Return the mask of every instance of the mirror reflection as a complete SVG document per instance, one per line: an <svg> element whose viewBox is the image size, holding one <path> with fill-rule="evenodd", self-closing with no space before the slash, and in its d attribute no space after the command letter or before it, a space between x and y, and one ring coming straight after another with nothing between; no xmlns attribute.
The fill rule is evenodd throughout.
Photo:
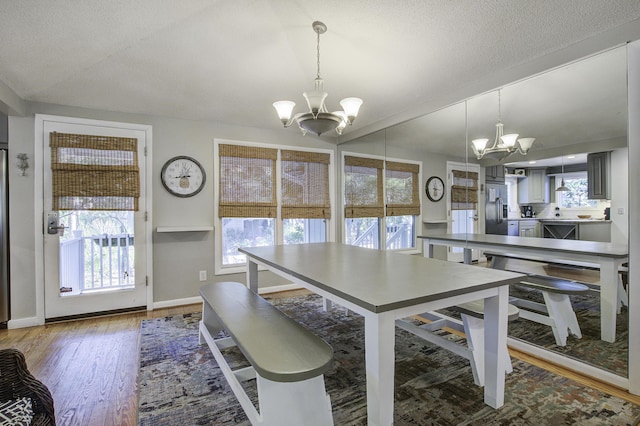
<svg viewBox="0 0 640 426"><path fill-rule="evenodd" d="M421 163L421 214L415 227L417 234L422 236L458 233L532 237L550 246L560 240L571 240L603 242L626 247L628 240L628 191L626 47L620 47L507 86L339 146L338 152L362 153L394 161L413 160ZM628 319L626 303L627 263L614 264L618 292L605 291L616 295L613 316L615 339L609 339L601 321L604 293L600 268L606 266L579 257L552 259L548 256L534 261L516 256L491 256L490 250L473 250L473 260L479 266L504 268L530 274L548 287L541 291L540 285L511 286L511 296L522 301L521 310L531 312L509 323L510 338L584 362L623 377L627 377ZM435 246L434 258L463 261L461 248ZM442 198L430 196L426 184L439 178L443 182ZM551 321L549 309L563 309L569 320ZM456 200L456 187L464 188L462 200ZM564 300L554 305L550 299Z"/></svg>

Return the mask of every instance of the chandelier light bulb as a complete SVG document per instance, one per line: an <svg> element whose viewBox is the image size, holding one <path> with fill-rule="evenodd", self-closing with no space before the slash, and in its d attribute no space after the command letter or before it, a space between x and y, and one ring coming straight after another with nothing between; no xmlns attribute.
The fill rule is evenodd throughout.
<svg viewBox="0 0 640 426"><path fill-rule="evenodd" d="M517 134L506 134L508 135L504 135L500 138L504 145L508 148L512 148L515 146L517 139L519 135Z"/></svg>

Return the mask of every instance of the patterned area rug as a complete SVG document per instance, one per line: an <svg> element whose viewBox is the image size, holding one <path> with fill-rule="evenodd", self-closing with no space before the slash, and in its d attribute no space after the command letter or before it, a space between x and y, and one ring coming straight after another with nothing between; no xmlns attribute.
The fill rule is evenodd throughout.
<svg viewBox="0 0 640 426"><path fill-rule="evenodd" d="M401 330L396 329L395 411L395 425L628 425L640 414L640 407L592 389L520 361L514 361L514 371L507 376L505 405L497 411L483 404L483 389L474 385L471 370L466 360ZM138 413L140 425L249 425L248 421L207 347L199 345L197 329L200 313L144 321L141 330ZM355 314L348 315L339 308L327 313L321 311L321 299L316 295L271 300L280 309L321 336L335 349L335 365L325 377L326 386L331 398L335 425L366 425L363 319ZM242 355L235 351L226 351L232 366L245 365ZM257 401L254 384L248 381L246 388L253 399Z"/></svg>
<svg viewBox="0 0 640 426"><path fill-rule="evenodd" d="M628 369L628 323L629 319L627 307L623 307L621 313L616 316L616 340L612 343L600 340L601 329L600 324L600 298L599 294L590 293L585 295L571 295L570 299L580 326L582 339L569 334L566 347L556 345L551 327L520 318L509 323L509 336L517 338L527 342L599 367L626 378ZM545 303L540 291L517 286L510 286L510 295L540 303Z"/></svg>

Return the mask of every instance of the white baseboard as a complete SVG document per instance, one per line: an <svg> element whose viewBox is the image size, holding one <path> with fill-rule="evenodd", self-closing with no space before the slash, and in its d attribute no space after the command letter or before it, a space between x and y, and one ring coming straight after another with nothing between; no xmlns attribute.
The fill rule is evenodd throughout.
<svg viewBox="0 0 640 426"><path fill-rule="evenodd" d="M286 284L261 288L258 288L258 293L261 294L266 294L285 291L291 290L295 290L305 288L297 284L292 284L294 283L290 284Z"/></svg>
<svg viewBox="0 0 640 426"><path fill-rule="evenodd" d="M201 304L203 301L199 295L194 297L184 298L180 299L176 299L158 302L153 302L152 309L168 308L193 304ZM304 288L297 284L285 284L283 285L271 286L263 288L259 288L259 294L266 294L284 291L300 289Z"/></svg>
<svg viewBox="0 0 640 426"><path fill-rule="evenodd" d="M23 318L11 320L8 321L7 326L8 329L13 329L31 327L38 326L44 324L35 317L29 317L27 318Z"/></svg>
<svg viewBox="0 0 640 426"><path fill-rule="evenodd" d="M185 298L179 299L175 299L166 301L156 302L153 303L153 309L157 309L174 307L179 306L194 304L201 304L203 301L199 295L194 297Z"/></svg>

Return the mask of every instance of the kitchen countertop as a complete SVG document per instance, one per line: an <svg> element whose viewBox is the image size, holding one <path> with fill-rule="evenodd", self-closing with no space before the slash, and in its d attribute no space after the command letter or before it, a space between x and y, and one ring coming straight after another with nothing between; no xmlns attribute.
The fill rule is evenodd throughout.
<svg viewBox="0 0 640 426"><path fill-rule="evenodd" d="M530 218L508 218L507 221L538 221L546 223L550 223L557 222L566 224L567 223L610 223L613 221L608 220L593 218L588 219L572 218L545 218L534 217Z"/></svg>
<svg viewBox="0 0 640 426"><path fill-rule="evenodd" d="M546 223L555 223L555 222L563 224L570 223L578 223L582 224L591 223L611 223L611 220L597 219L582 219L578 218L574 219L570 218L540 218L539 221Z"/></svg>

